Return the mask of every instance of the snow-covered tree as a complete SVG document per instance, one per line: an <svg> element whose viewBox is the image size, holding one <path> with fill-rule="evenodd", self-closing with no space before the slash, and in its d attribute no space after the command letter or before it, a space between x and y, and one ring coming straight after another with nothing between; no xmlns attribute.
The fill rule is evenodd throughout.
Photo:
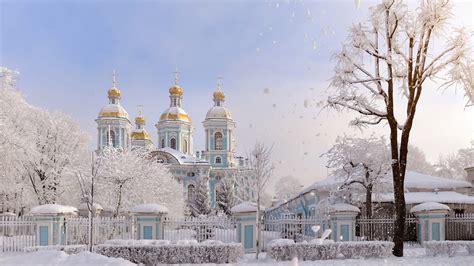
<svg viewBox="0 0 474 266"><path fill-rule="evenodd" d="M261 218L261 201L267 185L270 180L273 176L274 165L271 161L271 156L273 148L265 145L265 143L257 142L248 157L250 173L248 179L251 188L256 195L257 209L256 220L257 218L257 224L256 226L257 232L260 232ZM261 249L260 237L260 233L257 233L256 250L256 257L258 260L259 252L260 247Z"/></svg>
<svg viewBox="0 0 474 266"><path fill-rule="evenodd" d="M198 182L195 194L194 201L191 206L192 208L192 212L193 216L197 217L203 215L209 215L211 212L209 192L208 182L208 178L202 177L201 177Z"/></svg>
<svg viewBox="0 0 474 266"><path fill-rule="evenodd" d="M37 198L39 204L57 203L65 187L63 186L66 171L77 167L85 154L88 140L86 134L81 131L78 124L69 116L58 112L51 113L44 110L36 110L33 115L36 122L35 129L33 133L34 149L34 154L23 157L23 165L25 168L28 184L34 192Z"/></svg>
<svg viewBox="0 0 474 266"><path fill-rule="evenodd" d="M405 226L406 206L404 192L404 184L410 134L414 124L416 111L420 106L420 99L424 88L428 87L427 80L440 81L443 88L461 87L468 99L468 105L474 104L474 65L469 48L470 33L464 29L455 29L449 26L448 22L451 16L451 4L446 0L423 0L419 7L413 10L399 0L385 0L372 8L367 23L354 24L350 31L347 43L344 44L340 52L335 55L336 62L335 73L330 85L331 93L327 100L328 106L339 110L350 110L360 114L350 123L354 126L363 127L387 122L390 134L391 158L396 217L394 235L394 255L403 257L403 241ZM445 47L438 50L437 44Z"/></svg>
<svg viewBox="0 0 474 266"><path fill-rule="evenodd" d="M184 204L183 188L181 184L173 178L166 165L155 162L149 159L147 154L142 153L132 150L125 150L109 146L104 148L100 155L101 165L97 176L96 187L96 201L102 205L105 209L113 210L114 216L116 216L129 211L130 208L138 204L145 203L157 203L166 206L169 210L171 216L183 216Z"/></svg>
<svg viewBox="0 0 474 266"><path fill-rule="evenodd" d="M234 205L234 182L232 179L226 178L220 181L217 187L216 192L216 201L218 209L220 210L228 216L232 214L231 209Z"/></svg>
<svg viewBox="0 0 474 266"><path fill-rule="evenodd" d="M339 189L348 191L350 195L358 189L362 188L365 193L365 207L367 216L372 218L372 196L374 191L378 189L379 191L384 190L389 183L390 171L390 151L384 137L379 138L372 136L368 138L356 138L345 136L336 138L336 142L323 156L327 157L327 167L333 169L331 174L341 181Z"/></svg>
<svg viewBox="0 0 474 266"><path fill-rule="evenodd" d="M280 200L287 200L294 196L298 194L302 188L302 185L300 181L294 177L290 175L288 176L284 176L279 179L278 180L275 185L275 194L277 199Z"/></svg>
<svg viewBox="0 0 474 266"><path fill-rule="evenodd" d="M407 170L425 174L430 175L434 173L435 172L435 168L432 164L427 161L425 153L419 148L416 146L410 144L408 147L408 151Z"/></svg>
<svg viewBox="0 0 474 266"><path fill-rule="evenodd" d="M456 153L445 156L440 157L439 161L436 166L436 172L439 176L443 176L443 177L462 180L466 180L467 176L466 168L474 166L474 141L472 141L470 147L459 149Z"/></svg>
<svg viewBox="0 0 474 266"><path fill-rule="evenodd" d="M12 202L16 205L15 209L23 209L33 205L58 202L64 189L65 173L68 169L76 167L82 151L87 147L87 137L79 128L76 122L66 115L58 112L51 112L29 105L21 94L16 88L15 80L18 73L4 68L0 68L0 129L1 134L0 147L0 162L2 182L0 195L4 196L5 202Z"/></svg>

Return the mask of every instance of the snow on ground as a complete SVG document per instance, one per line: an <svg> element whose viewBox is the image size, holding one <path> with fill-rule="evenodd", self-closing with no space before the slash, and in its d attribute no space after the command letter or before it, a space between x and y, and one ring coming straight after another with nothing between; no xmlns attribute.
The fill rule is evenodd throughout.
<svg viewBox="0 0 474 266"><path fill-rule="evenodd" d="M130 266L135 264L123 259L117 258L112 258L88 252L81 252L75 255L68 255L61 251L46 250L48 251L42 251L27 253L0 253L0 265L5 266L47 266L55 266L57 265L72 266Z"/></svg>

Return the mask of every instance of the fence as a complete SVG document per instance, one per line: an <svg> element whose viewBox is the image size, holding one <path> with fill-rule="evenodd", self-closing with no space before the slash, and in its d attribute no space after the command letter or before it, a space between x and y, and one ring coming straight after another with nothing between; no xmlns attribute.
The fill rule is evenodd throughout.
<svg viewBox="0 0 474 266"><path fill-rule="evenodd" d="M307 241L321 236L322 232L326 229L329 229L329 221L320 217L303 217L292 214L285 214L280 217L269 217L264 220L263 228L261 235L264 250L267 250L267 246L272 240L280 238L291 239L295 240L296 242ZM320 229L317 233L313 232L312 227L319 224Z"/></svg>
<svg viewBox="0 0 474 266"><path fill-rule="evenodd" d="M14 252L23 251L24 247L35 246L36 244L36 233L37 227L35 222L32 217L1 216L0 217L0 252Z"/></svg>
<svg viewBox="0 0 474 266"><path fill-rule="evenodd" d="M213 216L215 217L203 217L165 218L163 225L163 235L165 240L175 241L180 240L187 240L194 239L200 242L207 240L218 240L226 243L237 242L236 223L231 219L224 217Z"/></svg>
<svg viewBox="0 0 474 266"><path fill-rule="evenodd" d="M446 220L446 240L474 240L474 213L466 213L464 214L457 214L449 216Z"/></svg>
<svg viewBox="0 0 474 266"><path fill-rule="evenodd" d="M134 239L134 221L128 217L95 217L93 220L93 244L100 244L112 239ZM80 245L88 243L89 231L89 219L82 217L65 218L66 238L66 245Z"/></svg>
<svg viewBox="0 0 474 266"><path fill-rule="evenodd" d="M359 240L392 241L392 237L394 233L394 228L395 216L380 216L373 218L369 218L366 216L360 216L356 221L356 236ZM417 218L410 214L406 216L405 227L405 232L404 241L408 242L411 241L417 241Z"/></svg>

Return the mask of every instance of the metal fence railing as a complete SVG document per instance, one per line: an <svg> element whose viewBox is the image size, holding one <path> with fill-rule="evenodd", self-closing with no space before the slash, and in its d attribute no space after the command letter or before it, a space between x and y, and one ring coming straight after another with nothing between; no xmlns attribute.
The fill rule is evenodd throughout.
<svg viewBox="0 0 474 266"><path fill-rule="evenodd" d="M24 217L10 216L0 216L0 252L14 252L23 251L24 248L36 245L36 241L37 227L36 223L33 219L33 217L28 216Z"/></svg>
<svg viewBox="0 0 474 266"><path fill-rule="evenodd" d="M171 217L165 218L163 225L163 235L165 240L175 241L182 240L196 240L200 242L207 240L217 240L226 243L237 242L237 229L235 221L227 217L211 216L209 217L195 217L173 218Z"/></svg>
<svg viewBox="0 0 474 266"><path fill-rule="evenodd" d="M474 240L474 213L465 213L463 214L458 214L450 215L446 220L446 240Z"/></svg>
<svg viewBox="0 0 474 266"><path fill-rule="evenodd" d="M115 239L134 239L135 237L134 222L132 218L128 217L95 217L93 220L93 244L101 244L108 240ZM82 217L74 217L72 218L68 218L64 220L66 230L66 245L80 245L88 243L89 231L89 219Z"/></svg>
<svg viewBox="0 0 474 266"><path fill-rule="evenodd" d="M356 219L356 234L357 240L393 241L394 228L395 216L380 216L373 218L369 218L365 216L362 216ZM407 215L405 223L405 234L404 241L417 241L417 218L412 215Z"/></svg>

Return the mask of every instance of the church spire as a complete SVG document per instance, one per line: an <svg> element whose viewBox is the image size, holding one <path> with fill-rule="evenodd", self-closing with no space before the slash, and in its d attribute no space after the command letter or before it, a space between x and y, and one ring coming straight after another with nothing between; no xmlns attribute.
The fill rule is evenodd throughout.
<svg viewBox="0 0 474 266"><path fill-rule="evenodd" d="M217 86L217 90L214 92L213 97L214 102L214 106L223 106L223 102L225 101L225 94L221 91L222 85L222 77L218 77L217 80L218 78Z"/></svg>

